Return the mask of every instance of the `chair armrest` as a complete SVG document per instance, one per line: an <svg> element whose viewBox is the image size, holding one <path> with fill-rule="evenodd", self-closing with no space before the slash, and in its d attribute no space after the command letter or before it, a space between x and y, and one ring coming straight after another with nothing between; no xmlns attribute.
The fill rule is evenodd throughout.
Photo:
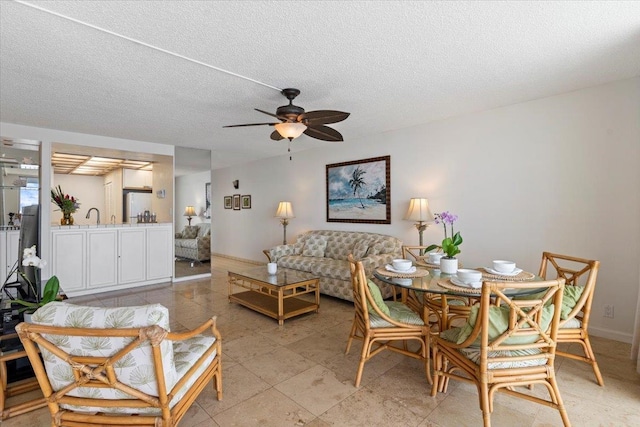
<svg viewBox="0 0 640 427"><path fill-rule="evenodd" d="M169 332L167 335L167 339L173 341L179 341L189 339L194 337L200 335L209 328L218 341L222 338L218 330L216 325L217 321L217 316L213 316L195 329L183 332Z"/></svg>

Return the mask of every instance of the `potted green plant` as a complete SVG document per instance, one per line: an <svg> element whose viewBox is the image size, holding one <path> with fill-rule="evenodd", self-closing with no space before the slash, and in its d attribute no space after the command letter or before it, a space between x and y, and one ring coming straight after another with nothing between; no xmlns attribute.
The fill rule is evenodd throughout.
<svg viewBox="0 0 640 427"><path fill-rule="evenodd" d="M32 313L39 308L57 299L59 290L59 279L55 275L49 278L44 287L42 295L39 294L35 286L24 273L18 270L18 272L22 278L26 281L32 292L36 297L36 301L28 301L20 299L17 299L12 302L25 306L20 311L27 313ZM26 267L32 267L40 269L46 265L46 261L40 259L36 254L36 245L23 249L22 265Z"/></svg>

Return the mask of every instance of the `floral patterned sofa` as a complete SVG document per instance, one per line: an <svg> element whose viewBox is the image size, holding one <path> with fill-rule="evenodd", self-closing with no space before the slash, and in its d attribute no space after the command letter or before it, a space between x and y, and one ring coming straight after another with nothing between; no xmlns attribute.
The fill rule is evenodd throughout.
<svg viewBox="0 0 640 427"><path fill-rule="evenodd" d="M185 226L182 232L176 233L174 242L175 246L175 257L201 261L209 260L211 256L210 242L211 242L211 223L201 223L193 226Z"/></svg>
<svg viewBox="0 0 640 427"><path fill-rule="evenodd" d="M319 276L321 293L347 300L353 301L352 288L349 263L347 257L351 252L357 260L362 261L367 276L379 285L384 298L393 296L395 288L373 278L373 270L391 262L395 258L402 258L402 242L393 236L364 232L321 230L314 230L299 235L295 244L280 245L264 251L270 262L276 262L278 266L312 273Z"/></svg>

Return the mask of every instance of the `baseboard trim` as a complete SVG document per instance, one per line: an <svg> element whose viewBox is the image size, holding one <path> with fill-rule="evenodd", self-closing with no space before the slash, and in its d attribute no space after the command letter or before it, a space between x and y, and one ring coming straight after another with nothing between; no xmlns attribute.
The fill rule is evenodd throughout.
<svg viewBox="0 0 640 427"><path fill-rule="evenodd" d="M257 265L266 265L266 260L265 262L261 262L253 260L237 257L232 256L224 254L216 253L212 253L212 256L223 258L231 260L243 262L252 264Z"/></svg>
<svg viewBox="0 0 640 427"><path fill-rule="evenodd" d="M626 333L622 333L618 331L613 330L604 328L593 327L592 325L589 325L589 334L594 336L611 339L613 340L631 344L632 342L632 334Z"/></svg>

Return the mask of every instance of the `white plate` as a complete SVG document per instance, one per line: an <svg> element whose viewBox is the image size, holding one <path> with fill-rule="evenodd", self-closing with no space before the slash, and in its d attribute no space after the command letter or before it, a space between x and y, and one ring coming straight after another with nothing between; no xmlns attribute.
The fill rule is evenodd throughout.
<svg viewBox="0 0 640 427"><path fill-rule="evenodd" d="M518 268L509 273L498 272L498 271L493 269L489 267L485 267L485 270L490 273L497 275L506 276L515 276L519 274L523 271L522 269Z"/></svg>
<svg viewBox="0 0 640 427"><path fill-rule="evenodd" d="M388 264L386 266L385 264L385 269L389 271L401 274L408 274L415 273L417 269L415 268L417 267L413 266L410 268L406 270L398 270L394 269L392 265Z"/></svg>
<svg viewBox="0 0 640 427"><path fill-rule="evenodd" d="M450 277L450 281L454 284L462 287L471 288L477 289L482 287L482 281L478 282L474 282L469 284L463 282L455 276Z"/></svg>

